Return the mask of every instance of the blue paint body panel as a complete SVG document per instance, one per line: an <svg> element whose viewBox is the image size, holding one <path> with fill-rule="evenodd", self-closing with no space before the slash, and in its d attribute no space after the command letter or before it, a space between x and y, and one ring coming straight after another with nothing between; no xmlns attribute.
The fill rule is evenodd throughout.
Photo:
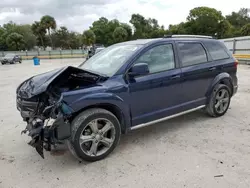
<svg viewBox="0 0 250 188"><path fill-rule="evenodd" d="M134 126L145 123L188 110L203 105L207 105L207 100L214 86L222 80L226 79L233 87L237 86L237 82L235 60L228 50L229 58L221 60L214 61L207 50L206 51L208 62L200 64L183 67L180 56L180 52L177 46L178 42L186 40L168 38L170 39L163 39L151 40L142 44L144 46L134 53L114 75L106 80L88 88L63 93L63 100L76 112L89 107L97 105L112 105L117 107L123 114L126 130L130 130ZM152 47L163 44L173 44L175 63L174 69L132 78L127 75L128 71L138 57ZM206 41L214 39L191 39L187 42L197 42L202 44L206 49Z"/></svg>

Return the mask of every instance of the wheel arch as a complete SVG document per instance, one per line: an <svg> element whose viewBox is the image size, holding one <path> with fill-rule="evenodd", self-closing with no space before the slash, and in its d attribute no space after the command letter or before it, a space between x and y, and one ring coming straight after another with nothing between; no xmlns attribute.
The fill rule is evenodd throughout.
<svg viewBox="0 0 250 188"><path fill-rule="evenodd" d="M70 118L70 121L71 123L76 116L84 111L94 108L99 108L104 109L110 112L115 115L118 120L119 121L121 126L121 130L123 134L127 133L128 130L130 126L130 124L126 116L122 110L121 109L121 108L114 104L110 103L97 103L99 104L94 104L86 106L75 112L74 112Z"/></svg>
<svg viewBox="0 0 250 188"><path fill-rule="evenodd" d="M228 86L230 90L230 94L232 97L233 93L233 82L231 76L227 73L222 73L218 75L214 78L214 79L210 85L208 90L206 94L207 98L209 99L213 90L217 84L223 84Z"/></svg>

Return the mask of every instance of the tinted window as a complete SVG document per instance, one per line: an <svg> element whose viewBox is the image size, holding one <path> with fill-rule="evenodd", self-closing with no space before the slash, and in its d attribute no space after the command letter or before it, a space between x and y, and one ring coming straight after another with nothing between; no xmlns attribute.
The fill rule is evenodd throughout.
<svg viewBox="0 0 250 188"><path fill-rule="evenodd" d="M146 52L136 60L136 63L146 63L148 64L150 73L154 73L172 69L175 68L174 54L172 45L170 44L166 44L164 45L160 45L152 48Z"/></svg>
<svg viewBox="0 0 250 188"><path fill-rule="evenodd" d="M178 43L179 48L180 52L180 56L182 63L183 67L188 66L203 63L207 62L207 55L203 47L200 43Z"/></svg>
<svg viewBox="0 0 250 188"><path fill-rule="evenodd" d="M207 49L211 56L213 60L217 60L229 58L229 56L223 46L218 42L206 42L205 44Z"/></svg>

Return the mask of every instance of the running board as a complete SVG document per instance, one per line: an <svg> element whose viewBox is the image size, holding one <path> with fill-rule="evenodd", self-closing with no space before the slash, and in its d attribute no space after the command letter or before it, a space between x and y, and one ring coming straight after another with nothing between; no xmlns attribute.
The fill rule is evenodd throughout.
<svg viewBox="0 0 250 188"><path fill-rule="evenodd" d="M154 124L164 121L177 117L182 115L196 111L205 107L205 105L203 105L198 107L185 111L169 116L156 120L146 123L141 124L131 127L131 130L134 130L144 127Z"/></svg>

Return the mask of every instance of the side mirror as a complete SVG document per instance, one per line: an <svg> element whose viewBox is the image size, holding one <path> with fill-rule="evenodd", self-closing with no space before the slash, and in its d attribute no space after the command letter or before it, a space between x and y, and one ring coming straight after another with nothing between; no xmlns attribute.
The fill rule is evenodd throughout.
<svg viewBox="0 0 250 188"><path fill-rule="evenodd" d="M138 63L136 64L132 67L128 73L128 75L133 77L135 76L139 76L148 74L149 72L148 64L146 63Z"/></svg>

